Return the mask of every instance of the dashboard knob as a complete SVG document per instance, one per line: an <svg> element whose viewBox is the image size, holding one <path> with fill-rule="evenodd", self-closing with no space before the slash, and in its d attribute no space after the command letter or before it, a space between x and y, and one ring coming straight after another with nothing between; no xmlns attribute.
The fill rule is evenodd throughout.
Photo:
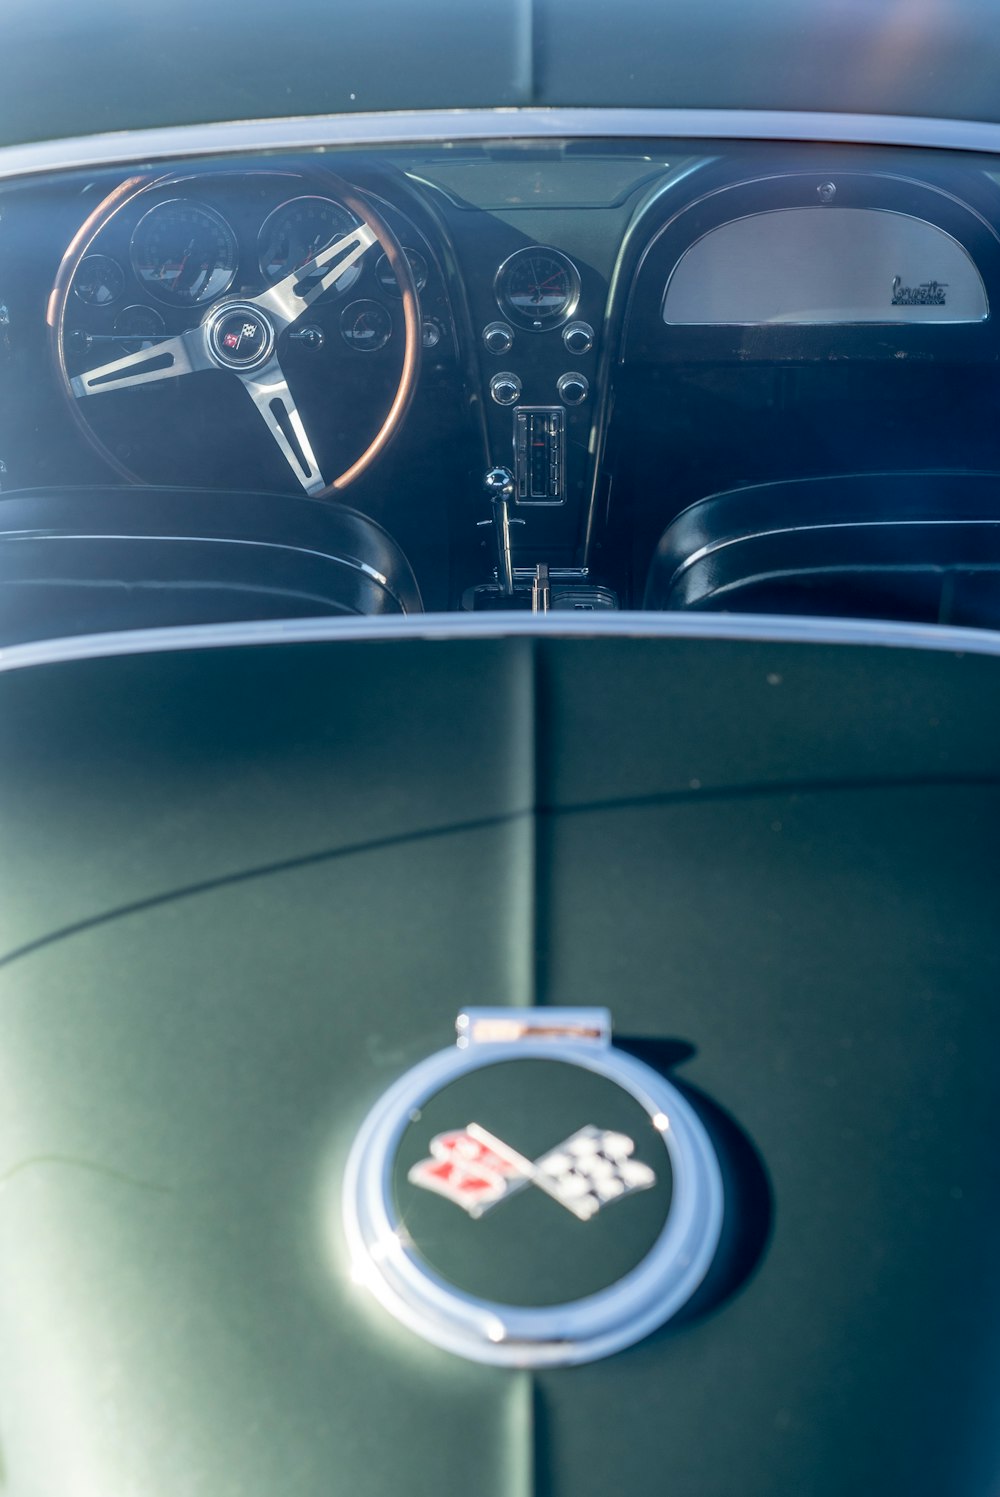
<svg viewBox="0 0 1000 1497"><path fill-rule="evenodd" d="M574 406L584 402L589 392L589 382L583 374L574 371L566 373L560 377L557 383L557 388L559 396L566 405Z"/></svg>
<svg viewBox="0 0 1000 1497"><path fill-rule="evenodd" d="M318 325L310 324L291 332L290 337L309 350L316 351L320 350L324 344L324 332Z"/></svg>
<svg viewBox="0 0 1000 1497"><path fill-rule="evenodd" d="M594 340L594 330L587 322L577 321L567 325L562 334L564 344L569 352L579 355L589 352L593 346Z"/></svg>
<svg viewBox="0 0 1000 1497"><path fill-rule="evenodd" d="M490 382L490 393L495 402L504 406L512 405L519 399L522 387L519 377L514 373L506 371L494 375Z"/></svg>
<svg viewBox="0 0 1000 1497"><path fill-rule="evenodd" d="M506 324L502 322L494 322L485 327L482 334L484 345L490 353L499 356L509 351L513 344L514 336L512 329Z"/></svg>

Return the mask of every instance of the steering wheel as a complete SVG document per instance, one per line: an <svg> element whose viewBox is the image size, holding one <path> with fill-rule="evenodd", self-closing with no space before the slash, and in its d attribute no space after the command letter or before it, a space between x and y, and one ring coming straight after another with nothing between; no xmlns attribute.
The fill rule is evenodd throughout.
<svg viewBox="0 0 1000 1497"><path fill-rule="evenodd" d="M347 487L371 466L399 429L416 389L422 344L420 307L411 264L392 229L374 206L341 178L325 171L309 177L322 183L323 192L343 204L358 222L356 227L256 295L223 295L207 303L197 324L174 336L163 336L145 347L71 376L66 364L67 305L77 269L110 224L150 195L183 180L176 175L130 178L105 197L85 221L64 253L49 298L47 312L51 353L72 413L90 443L113 469L131 483L143 482L97 434L85 413L90 401L105 394L212 369L224 370L241 383L300 487L311 497L331 497ZM404 327L404 347L399 381L380 427L363 452L335 479L323 475L278 357L278 341L328 289L377 243L384 252L400 289Z"/></svg>

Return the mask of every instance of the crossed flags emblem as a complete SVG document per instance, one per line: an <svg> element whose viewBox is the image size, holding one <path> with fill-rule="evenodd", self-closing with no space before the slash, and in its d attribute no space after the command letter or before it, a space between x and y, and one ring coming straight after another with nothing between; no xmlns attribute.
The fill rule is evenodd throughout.
<svg viewBox="0 0 1000 1497"><path fill-rule="evenodd" d="M238 336L235 332L229 332L225 334L222 341L226 348L233 350L237 350L245 338L255 338L258 330L257 324L245 321Z"/></svg>
<svg viewBox="0 0 1000 1497"><path fill-rule="evenodd" d="M587 1221L610 1202L655 1185L655 1171L633 1158L635 1144L624 1134L587 1125L532 1162L474 1122L464 1129L440 1134L431 1139L430 1156L416 1163L407 1174L412 1183L448 1198L476 1219L500 1202L530 1184L537 1186L581 1220Z"/></svg>

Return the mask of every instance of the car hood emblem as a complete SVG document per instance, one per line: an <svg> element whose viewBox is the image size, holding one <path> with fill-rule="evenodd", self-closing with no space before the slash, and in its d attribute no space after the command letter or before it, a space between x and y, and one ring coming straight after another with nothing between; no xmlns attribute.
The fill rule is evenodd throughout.
<svg viewBox="0 0 1000 1497"><path fill-rule="evenodd" d="M611 1043L611 1020L606 1009L470 1009L457 1018L458 1043L411 1068L375 1103L355 1139L345 1170L342 1213L353 1277L402 1323L436 1345L473 1360L507 1366L538 1367L593 1361L634 1343L676 1314L703 1280L718 1246L723 1214L722 1176L709 1135L687 1098L659 1072Z"/></svg>
<svg viewBox="0 0 1000 1497"><path fill-rule="evenodd" d="M588 1220L611 1201L654 1185L657 1178L652 1168L632 1159L634 1141L620 1133L587 1125L533 1163L474 1122L464 1130L436 1135L430 1142L430 1156L409 1169L408 1178L412 1183L443 1195L476 1218L527 1184L535 1184L581 1220Z"/></svg>

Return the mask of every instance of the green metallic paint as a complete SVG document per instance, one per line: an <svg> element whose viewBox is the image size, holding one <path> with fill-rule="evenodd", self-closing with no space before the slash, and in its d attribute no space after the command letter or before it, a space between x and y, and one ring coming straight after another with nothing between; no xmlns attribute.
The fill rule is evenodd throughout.
<svg viewBox="0 0 1000 1497"><path fill-rule="evenodd" d="M1000 1322L995 1142L1000 702L997 660L909 650L687 640L497 640L354 643L165 654L40 667L0 676L3 1078L0 1087L0 1397L7 1482L15 1493L328 1497L630 1493L630 1497L839 1497L849 1491L982 1497L997 1485L995 1374ZM344 1155L369 1106L407 1068L448 1042L462 1004L608 1003L619 1040L667 1068L701 1108L722 1156L731 1210L717 1269L679 1320L610 1362L529 1377L465 1363L421 1343L347 1281L337 1208Z"/></svg>

